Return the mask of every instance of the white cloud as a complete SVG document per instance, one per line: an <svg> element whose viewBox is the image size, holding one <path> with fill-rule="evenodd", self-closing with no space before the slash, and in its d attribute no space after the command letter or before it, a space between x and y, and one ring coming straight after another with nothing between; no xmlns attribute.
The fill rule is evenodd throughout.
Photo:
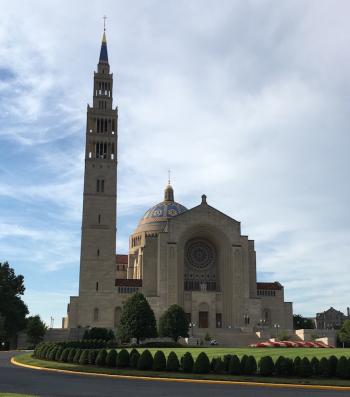
<svg viewBox="0 0 350 397"><path fill-rule="evenodd" d="M101 2L75 2L66 7L59 2L36 1L34 13L31 4L13 1L0 17L0 102L2 106L0 140L6 149L0 164L1 180L0 191L2 225L0 231L3 252L23 263L32 243L31 261L41 268L59 273L63 267L74 278L73 262L78 266L82 198L83 158L86 102L91 102L93 69L97 61L101 33L100 14L107 13L109 57L115 80L114 98L119 107L118 215L123 222L118 224L118 250L126 251L128 234L136 220L150 206L161 200L168 168L172 169L176 199L188 207L198 204L202 193L207 193L209 203L242 222L243 231L256 241L260 275L285 283L287 298L294 301L296 311L311 314L332 304L343 310L350 298L347 290L349 259L349 166L348 102L350 74L348 2L309 1L281 2L266 0L243 2L222 1L219 6L213 2L139 2L130 7L126 1L105 1L101 12ZM1 70L13 73L11 80L1 78ZM58 289L63 290L67 279L56 284ZM335 285L339 292L336 297L332 293ZM19 248L15 237L24 243ZM36 210L42 205L43 214Z"/></svg>

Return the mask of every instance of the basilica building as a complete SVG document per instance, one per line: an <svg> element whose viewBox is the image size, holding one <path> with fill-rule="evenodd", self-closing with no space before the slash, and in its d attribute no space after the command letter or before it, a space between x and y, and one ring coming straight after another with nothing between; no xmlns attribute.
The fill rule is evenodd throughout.
<svg viewBox="0 0 350 397"><path fill-rule="evenodd" d="M207 333L221 342L244 344L255 342L259 336L274 333L276 329L289 330L293 328L292 314L292 302L284 302L284 287L278 282L257 282L255 249L253 240L241 234L241 223L212 206L204 194L193 209L175 201L174 190L169 181L159 202L145 212L129 239L129 251L127 255L116 255L116 227L118 108L113 108L113 76L110 72L108 58L106 36L104 32L97 70L94 74L93 105L87 108L83 210L79 290L79 296L71 296L68 308L67 325L70 330L87 327L103 327L118 329L123 303L136 291L142 292L150 303L157 319L171 304L178 304L184 308L195 336L202 337Z"/></svg>

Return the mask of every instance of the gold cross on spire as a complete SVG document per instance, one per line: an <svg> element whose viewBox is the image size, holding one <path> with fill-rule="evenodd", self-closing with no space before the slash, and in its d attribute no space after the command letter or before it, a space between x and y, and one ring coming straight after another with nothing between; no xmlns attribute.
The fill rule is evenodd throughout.
<svg viewBox="0 0 350 397"><path fill-rule="evenodd" d="M168 185L170 185L170 181L171 171L169 168L168 173Z"/></svg>
<svg viewBox="0 0 350 397"><path fill-rule="evenodd" d="M103 16L104 22L104 33L106 30L106 22L107 16L105 15Z"/></svg>

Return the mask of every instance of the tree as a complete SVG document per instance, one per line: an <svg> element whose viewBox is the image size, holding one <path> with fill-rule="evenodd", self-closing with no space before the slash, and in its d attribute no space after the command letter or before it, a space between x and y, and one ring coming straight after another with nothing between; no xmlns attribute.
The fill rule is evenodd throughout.
<svg viewBox="0 0 350 397"><path fill-rule="evenodd" d="M35 315L37 316L32 316L27 318L27 325L26 327L27 339L30 344L35 346L42 341L44 337L47 330L47 326L43 323L39 315Z"/></svg>
<svg viewBox="0 0 350 397"><path fill-rule="evenodd" d="M314 323L311 319L304 317L301 315L293 315L293 323L294 329L313 329L315 328L315 324Z"/></svg>
<svg viewBox="0 0 350 397"><path fill-rule="evenodd" d="M185 312L181 306L174 304L169 307L162 315L159 320L159 336L170 337L176 342L180 337L184 337L188 336L189 324Z"/></svg>
<svg viewBox="0 0 350 397"><path fill-rule="evenodd" d="M141 339L156 337L157 335L156 322L154 313L144 295L140 293L136 293L128 299L127 299L123 306L118 333L122 340L128 340L132 338L136 338L138 344Z"/></svg>
<svg viewBox="0 0 350 397"><path fill-rule="evenodd" d="M28 313L28 309L22 300L20 296L24 294L25 289L24 284L24 279L22 275L18 275L16 276L14 271L7 262L0 263L0 302L1 332L1 342L8 344L10 340L14 338L18 332L24 329L26 325L26 321L25 317Z"/></svg>
<svg viewBox="0 0 350 397"><path fill-rule="evenodd" d="M338 333L339 340L343 343L343 346L350 346L350 320L345 320L341 328Z"/></svg>

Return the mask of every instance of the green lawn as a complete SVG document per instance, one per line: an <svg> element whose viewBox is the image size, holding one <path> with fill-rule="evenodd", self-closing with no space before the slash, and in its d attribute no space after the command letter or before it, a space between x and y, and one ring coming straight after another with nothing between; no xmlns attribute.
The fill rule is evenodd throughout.
<svg viewBox="0 0 350 397"><path fill-rule="evenodd" d="M168 378L220 380L229 381L236 381L240 382L244 381L264 383L302 384L303 385L320 385L343 386L350 387L350 381L337 379L311 378L304 379L292 377L288 378L274 377L248 376L238 376L223 374L198 374L178 372L167 372L143 371L128 369L120 369L101 367L86 365L79 365L45 360L41 360L33 358L31 352L14 357L17 362L34 366L45 368L62 369L72 371L76 371L90 373L99 373L117 375L142 376L151 377ZM198 349L198 353L202 350Z"/></svg>
<svg viewBox="0 0 350 397"><path fill-rule="evenodd" d="M179 358L186 352L190 351L195 359L200 352L204 351L207 354L209 358L223 356L227 354L235 354L241 357L244 355L253 355L258 360L263 356L270 355L275 361L280 355L287 357L294 358L297 356L310 358L315 357L319 358L326 357L333 355L339 357L343 356L350 357L350 348L343 349L339 348L335 349L329 348L321 349L323 348L248 348L233 348L211 347L204 347L192 348L148 348L153 355L158 350L163 350L166 356L172 351L175 351ZM140 352L144 350L140 348Z"/></svg>
<svg viewBox="0 0 350 397"><path fill-rule="evenodd" d="M22 394L6 393L0 393L0 397L36 397L31 395L26 394Z"/></svg>

